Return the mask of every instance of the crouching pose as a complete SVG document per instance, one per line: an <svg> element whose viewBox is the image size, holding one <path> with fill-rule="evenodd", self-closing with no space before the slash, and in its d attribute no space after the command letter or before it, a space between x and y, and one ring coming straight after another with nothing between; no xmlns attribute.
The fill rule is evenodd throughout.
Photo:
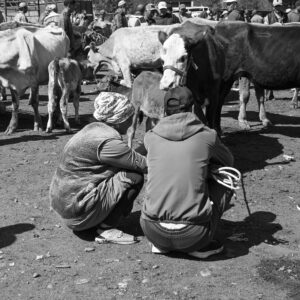
<svg viewBox="0 0 300 300"><path fill-rule="evenodd" d="M187 253L193 257L204 258L222 251L223 247L214 237L218 223L232 196L232 192L212 179L210 175L210 170L223 166L233 166L233 157L229 150L221 143L216 132L203 124L191 111L193 100L192 93L185 87L178 87L168 91L164 97L165 115L153 129L147 133L144 140L147 151L148 179L145 198L140 222L145 235L152 244L152 253L166 253L172 251L177 251Z"/></svg>
<svg viewBox="0 0 300 300"><path fill-rule="evenodd" d="M129 126L131 125L134 109L128 98L120 94L103 92L96 99L94 117L98 122L94 122L86 126L69 140L64 149L50 186L50 199L52 208L59 213L69 228L75 231L85 230L97 226L99 235L98 241L109 242L121 244L130 244L136 241L135 237L124 233L116 228L122 218L131 212L133 204L143 185L144 179L143 174L147 170L145 157L141 155L128 147L126 143L122 141L121 135L126 133Z"/></svg>

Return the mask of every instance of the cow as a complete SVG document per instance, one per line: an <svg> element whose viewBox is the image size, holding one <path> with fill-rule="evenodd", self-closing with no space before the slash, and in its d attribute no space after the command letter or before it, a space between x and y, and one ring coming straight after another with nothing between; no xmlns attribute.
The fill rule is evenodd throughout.
<svg viewBox="0 0 300 300"><path fill-rule="evenodd" d="M71 129L67 117L67 108L69 97L73 95L73 103L75 111L75 122L80 125L79 114L79 100L81 92L81 82L83 78L89 80L94 78L93 67L87 60L79 62L73 59L65 58L55 58L48 66L49 79L48 86L48 119L46 131L48 133L52 132L53 126L53 116L56 106L56 98L61 98L59 99L60 110L65 129L70 133Z"/></svg>
<svg viewBox="0 0 300 300"><path fill-rule="evenodd" d="M164 72L160 84L160 89L166 89L178 86L186 81L187 86L190 87L196 97L197 102L206 97L210 100L206 115L209 126L221 132L220 123L221 110L225 97L229 92L234 80L241 76L249 78L254 84L256 88L256 95L260 103L264 100L264 89L271 89L275 90L296 87L300 87L300 57L297 50L300 46L299 34L300 26L288 26L284 27L274 26L267 26L256 24L250 24L242 22L224 22L218 23L214 30L211 26L199 25L188 21L180 27L172 29L169 34L161 31L159 35L159 39L163 45L162 59L164 63Z"/></svg>
<svg viewBox="0 0 300 300"><path fill-rule="evenodd" d="M132 85L131 71L138 70L152 70L161 68L162 64L160 57L160 52L162 47L157 38L157 35L159 31L163 30L167 32L173 28L180 26L180 24L173 24L175 25L163 26L151 26L141 27L121 28L116 31L102 45L95 47L94 43L90 47L86 47L86 49L90 49L88 53L88 59L94 64L106 62L113 70L123 78L120 83L130 88ZM192 22L214 26L218 22L197 18L193 18Z"/></svg>
<svg viewBox="0 0 300 300"><path fill-rule="evenodd" d="M68 53L70 42L63 29L47 27L43 28L37 26L25 26L0 31L0 85L6 88L10 88L12 96L12 116L9 124L5 132L7 134L11 134L17 129L18 123L18 114L19 100L27 88L31 89L29 102L32 106L34 111L34 130L38 131L42 129L41 120L38 109L38 88L40 84L46 84L48 80L48 64L56 57L66 57Z"/></svg>

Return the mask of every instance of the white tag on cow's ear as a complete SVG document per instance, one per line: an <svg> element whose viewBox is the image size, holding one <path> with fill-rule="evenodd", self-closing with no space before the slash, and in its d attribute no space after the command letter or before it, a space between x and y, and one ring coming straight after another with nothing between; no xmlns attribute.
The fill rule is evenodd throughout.
<svg viewBox="0 0 300 300"><path fill-rule="evenodd" d="M192 67L196 70L198 70L198 67L194 61L192 61Z"/></svg>

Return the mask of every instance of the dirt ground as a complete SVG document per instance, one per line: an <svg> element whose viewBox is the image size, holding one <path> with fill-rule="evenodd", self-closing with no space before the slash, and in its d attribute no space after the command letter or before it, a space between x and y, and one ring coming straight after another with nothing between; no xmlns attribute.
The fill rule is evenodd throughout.
<svg viewBox="0 0 300 300"><path fill-rule="evenodd" d="M300 136L300 110L293 110L289 103L291 91L274 92L277 99L266 104L273 127L267 130L263 129L258 121L255 101L252 90L248 116L252 127L249 133L240 132L237 123L238 106L237 95L232 95L223 109L222 127L224 132L223 139L235 155L235 166L243 172L244 189L239 190L231 208L224 216L217 235L227 248L224 253L207 260L197 260L178 254L168 256L151 254L149 245L139 226L140 211L143 199L143 191L138 198L132 214L121 226L122 231L139 235L140 242L134 245L99 245L94 242L95 231L91 230L77 235L65 228L57 214L49 209L48 193L50 181L63 147L71 136L65 133L63 129L56 129L50 134L33 132L33 114L27 100L21 100L21 109L18 132L10 136L5 136L4 131L9 122L10 112L0 115L0 171L1 175L0 194L0 299L7 299L285 299L300 299L300 212L295 208L299 200L300 168L299 140ZM85 94L81 98L80 109L84 125L93 110L94 87L88 85L84 87ZM40 110L45 128L46 122L47 97L44 86L40 100ZM136 141L142 140L144 127L140 125ZM282 154L294 155L295 161L287 162ZM70 103L71 125L74 129L73 108ZM251 212L249 217L244 200L246 196Z"/></svg>

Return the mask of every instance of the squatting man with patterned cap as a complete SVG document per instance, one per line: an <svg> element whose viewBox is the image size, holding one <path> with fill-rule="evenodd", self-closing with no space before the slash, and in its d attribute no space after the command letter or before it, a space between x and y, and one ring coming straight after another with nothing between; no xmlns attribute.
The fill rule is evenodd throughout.
<svg viewBox="0 0 300 300"><path fill-rule="evenodd" d="M95 110L93 115L96 122L90 123L72 137L65 146L50 186L50 199L52 208L61 216L68 227L76 232L96 227L99 235L98 241L122 244L131 244L136 242L135 237L116 229L121 220L131 212L134 201L142 188L144 181L144 175L147 171L146 161L145 157L128 147L121 137L131 125L134 112L134 107L126 96L116 93L102 92L94 101Z"/></svg>

